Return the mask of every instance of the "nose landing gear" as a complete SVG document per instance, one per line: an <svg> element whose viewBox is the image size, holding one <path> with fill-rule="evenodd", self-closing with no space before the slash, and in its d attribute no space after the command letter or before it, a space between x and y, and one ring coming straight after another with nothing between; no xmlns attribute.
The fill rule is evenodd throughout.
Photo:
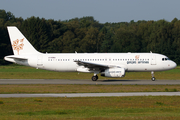
<svg viewBox="0 0 180 120"><path fill-rule="evenodd" d="M151 74L152 78L150 79L153 81L155 81L154 72L152 70Z"/></svg>

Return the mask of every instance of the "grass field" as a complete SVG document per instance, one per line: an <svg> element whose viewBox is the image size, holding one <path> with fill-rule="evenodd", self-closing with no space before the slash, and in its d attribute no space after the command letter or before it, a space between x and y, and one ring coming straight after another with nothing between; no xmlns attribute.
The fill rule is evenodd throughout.
<svg viewBox="0 0 180 120"><path fill-rule="evenodd" d="M180 96L142 96L136 97L96 97L74 98L12 98L0 98L0 119L5 120L13 119L14 120L25 120L23 119L32 120L37 120L41 119L46 120L72 119L79 120L104 120L121 119L130 120L128 119L140 120L149 119L147 120L166 119L180 119ZM0 94L11 93L79 93L92 92L90 93L109 92L160 92L175 92L180 91L180 85L0 85ZM91 79L92 73L65 73L48 71L22 66L0 66L0 79L83 79ZM160 72L156 72L155 75L156 79L180 80L180 67L176 67L178 68L168 71ZM125 78L116 78L125 80L132 79L150 79L151 77L150 72L141 72L137 73L131 72L133 73L127 73ZM98 76L102 79L107 80L112 78L105 78Z"/></svg>
<svg viewBox="0 0 180 120"><path fill-rule="evenodd" d="M180 119L180 96L168 96L170 97L162 96L142 96L140 97L97 97L75 98L4 98L0 99L0 120L6 119L21 120L27 119L25 120L32 120L30 119L37 120L42 119L44 120L49 119L51 120L68 119L83 120L81 119L92 120L97 120L101 119L103 120L124 119L128 119L126 120L133 119L148 119L146 120L155 119L153 120L162 119L167 119L171 120L176 119Z"/></svg>
<svg viewBox="0 0 180 120"><path fill-rule="evenodd" d="M58 72L43 70L33 68L24 66L20 66L14 65L16 66L0 66L0 79L88 79L90 80L93 74L94 73L79 73L79 74L76 72ZM161 79L175 80L179 80L180 78L180 66L179 66L172 70L160 72L155 72L155 77L160 80ZM124 80L133 79L151 79L151 75L150 72L127 72L125 77L123 78L111 78L101 77L99 74L99 79L107 80L110 79L126 79Z"/></svg>
<svg viewBox="0 0 180 120"><path fill-rule="evenodd" d="M108 93L127 92L175 92L180 91L180 85L51 85L53 84L48 85L44 84L46 85L39 84L37 85L33 85L29 84L31 85L0 85L0 94L20 93Z"/></svg>

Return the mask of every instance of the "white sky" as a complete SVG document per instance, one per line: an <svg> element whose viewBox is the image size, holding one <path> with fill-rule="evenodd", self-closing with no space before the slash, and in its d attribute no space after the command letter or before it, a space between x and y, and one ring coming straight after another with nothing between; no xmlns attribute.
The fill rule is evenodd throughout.
<svg viewBox="0 0 180 120"><path fill-rule="evenodd" d="M93 16L95 20L99 21L100 23L111 22L129 22L132 20L136 21L141 20L153 20L158 21L156 20L164 19L170 22L171 21L176 17L176 18L180 19L180 0L1 0L0 3L0 9L2 9L6 10L6 12L10 11L16 17L21 17L25 19L30 17L33 16L47 19L62 20L60 21L67 20L68 20L76 17L81 18L85 16Z"/></svg>

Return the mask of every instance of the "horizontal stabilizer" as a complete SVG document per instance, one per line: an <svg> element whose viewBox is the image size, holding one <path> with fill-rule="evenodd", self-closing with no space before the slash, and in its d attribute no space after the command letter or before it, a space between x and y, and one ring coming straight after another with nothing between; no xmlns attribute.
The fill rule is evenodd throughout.
<svg viewBox="0 0 180 120"><path fill-rule="evenodd" d="M22 56L12 55L9 56L5 56L4 60L5 59L6 61L6 58L17 59L21 60L25 60L29 59Z"/></svg>

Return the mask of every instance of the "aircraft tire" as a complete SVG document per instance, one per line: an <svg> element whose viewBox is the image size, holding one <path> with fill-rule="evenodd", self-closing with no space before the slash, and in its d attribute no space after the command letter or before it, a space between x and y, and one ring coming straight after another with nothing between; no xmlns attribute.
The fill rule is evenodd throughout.
<svg viewBox="0 0 180 120"><path fill-rule="evenodd" d="M155 77L152 77L151 80L154 81L155 81Z"/></svg>
<svg viewBox="0 0 180 120"><path fill-rule="evenodd" d="M97 80L98 80L98 76L96 75Z"/></svg>
<svg viewBox="0 0 180 120"><path fill-rule="evenodd" d="M95 76L92 76L92 81L97 81L97 78L99 77Z"/></svg>

